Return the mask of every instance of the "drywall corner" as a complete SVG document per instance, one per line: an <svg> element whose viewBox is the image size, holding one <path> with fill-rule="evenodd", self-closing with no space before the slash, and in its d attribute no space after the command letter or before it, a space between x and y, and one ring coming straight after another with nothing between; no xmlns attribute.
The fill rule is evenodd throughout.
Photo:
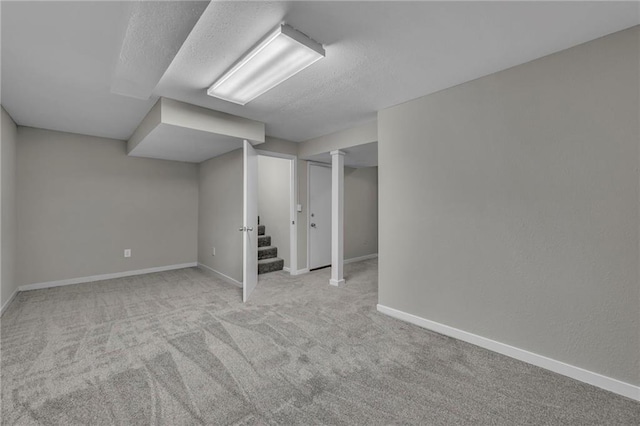
<svg viewBox="0 0 640 426"><path fill-rule="evenodd" d="M269 136L265 136L265 143L258 145L257 149L265 151L296 156L298 155L298 151L299 143L294 142Z"/></svg>
<svg viewBox="0 0 640 426"><path fill-rule="evenodd" d="M160 100L162 107L162 122L168 124L242 139L246 139L250 141L255 145L260 144L265 142L265 124L260 122L178 101L167 98L161 98Z"/></svg>
<svg viewBox="0 0 640 426"><path fill-rule="evenodd" d="M17 158L16 154L17 144L17 127L13 120L3 107L1 107L1 120L0 125L1 129L0 154L1 189L0 210L0 232L1 238L0 255L1 259L0 268L0 305L5 309L18 287L15 271L17 236L16 183L16 166Z"/></svg>
<svg viewBox="0 0 640 426"><path fill-rule="evenodd" d="M161 118L161 109L162 99L159 99L143 119L132 135L127 144L127 153L129 153L150 133L162 122Z"/></svg>

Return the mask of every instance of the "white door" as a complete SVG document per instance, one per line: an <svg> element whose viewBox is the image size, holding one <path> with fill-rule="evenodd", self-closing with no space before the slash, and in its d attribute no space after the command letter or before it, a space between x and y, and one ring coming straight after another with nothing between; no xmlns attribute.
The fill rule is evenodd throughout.
<svg viewBox="0 0 640 426"><path fill-rule="evenodd" d="M258 281L257 261L258 261L257 245L258 233L257 223L258 209L258 157L256 151L249 142L244 140L244 175L243 208L243 227L240 229L243 234L243 302L246 302L249 296L256 286Z"/></svg>
<svg viewBox="0 0 640 426"><path fill-rule="evenodd" d="M331 167L309 163L309 269L314 269L331 265Z"/></svg>

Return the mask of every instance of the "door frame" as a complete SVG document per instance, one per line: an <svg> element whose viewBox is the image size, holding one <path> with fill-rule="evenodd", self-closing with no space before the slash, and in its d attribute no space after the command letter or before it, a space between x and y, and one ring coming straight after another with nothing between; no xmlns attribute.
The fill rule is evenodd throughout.
<svg viewBox="0 0 640 426"><path fill-rule="evenodd" d="M243 142L243 226L239 229L243 234L243 298L242 296L243 303L248 301L249 295L255 290L258 283L258 257L257 248L258 226L257 222L258 212L258 154L249 141L245 139Z"/></svg>
<svg viewBox="0 0 640 426"><path fill-rule="evenodd" d="M307 187L307 214L306 212L307 220L307 227L306 231L307 239L307 271L311 271L310 262L310 225L311 221L310 212L310 200L311 196L310 191L310 169L311 165L324 167L332 169L332 165L315 161L307 161L307 171L306 169L307 177L306 181Z"/></svg>
<svg viewBox="0 0 640 426"><path fill-rule="evenodd" d="M290 224L290 262L289 271L290 275L296 275L298 270L297 249L297 230L298 226L297 215L298 193L297 180L297 167L298 157L293 155L256 149L257 154L259 155L278 158L288 160L290 164L290 182L289 186L290 194L290 216L289 220Z"/></svg>

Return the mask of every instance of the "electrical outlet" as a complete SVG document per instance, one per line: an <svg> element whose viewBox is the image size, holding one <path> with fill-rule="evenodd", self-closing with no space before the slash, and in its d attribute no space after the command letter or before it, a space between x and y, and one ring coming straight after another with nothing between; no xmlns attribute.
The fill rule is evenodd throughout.
<svg viewBox="0 0 640 426"><path fill-rule="evenodd" d="M216 254L216 249L214 246L212 249L212 255L215 256Z"/></svg>
<svg viewBox="0 0 640 426"><path fill-rule="evenodd" d="M131 256L131 249L125 249L124 252L124 257L126 258L130 258Z"/></svg>

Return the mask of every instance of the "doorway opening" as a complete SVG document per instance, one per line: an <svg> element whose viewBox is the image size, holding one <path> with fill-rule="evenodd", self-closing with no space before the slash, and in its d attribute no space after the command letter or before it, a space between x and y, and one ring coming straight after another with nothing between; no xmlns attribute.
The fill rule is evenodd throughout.
<svg viewBox="0 0 640 426"><path fill-rule="evenodd" d="M308 208L308 243L307 254L309 270L315 270L331 266L331 229L332 223L331 210L332 202L331 193L332 189L331 185L331 166L326 164L312 162L308 162L308 198L307 202Z"/></svg>
<svg viewBox="0 0 640 426"><path fill-rule="evenodd" d="M377 257L378 251L378 179L377 142L340 149L344 154L344 163L343 192L344 196L343 219L344 244L343 249L343 263L347 264ZM307 270L316 270L332 266L332 205L333 157L330 151L303 158L307 163L307 228Z"/></svg>
<svg viewBox="0 0 640 426"><path fill-rule="evenodd" d="M297 270L296 203L296 157L288 155L257 150L258 158L258 274L264 274L280 270L294 274Z"/></svg>

